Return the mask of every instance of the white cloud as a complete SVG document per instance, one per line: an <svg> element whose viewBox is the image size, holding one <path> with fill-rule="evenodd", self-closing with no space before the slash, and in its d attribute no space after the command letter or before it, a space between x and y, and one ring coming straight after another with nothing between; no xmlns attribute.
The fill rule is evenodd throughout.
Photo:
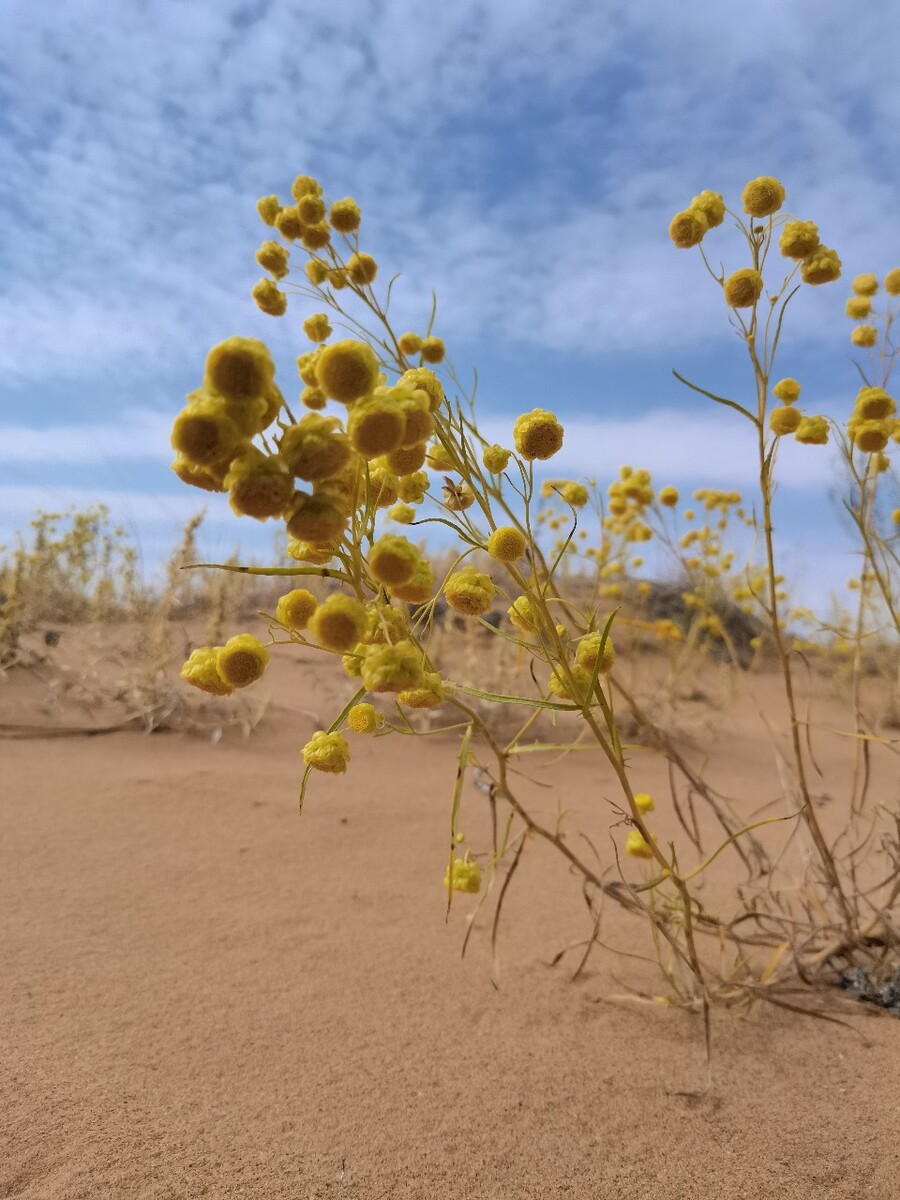
<svg viewBox="0 0 900 1200"><path fill-rule="evenodd" d="M42 428L0 425L0 463L25 464L64 463L72 466L137 460L168 461L173 457L168 443L172 417L153 411L139 410L122 413L115 421L51 426Z"/></svg>
<svg viewBox="0 0 900 1200"><path fill-rule="evenodd" d="M735 23L731 9L709 1L685 10L653 3L599 3L465 0L424 10L411 0L365 0L329 11L277 0L111 5L95 0L48 8L18 0L0 46L0 97L9 122L0 150L0 193L5 233L0 263L0 369L19 379L99 377L113 370L191 369L210 342L238 329L263 333L286 347L295 326L256 315L246 293L257 273L251 257L262 233L252 209L260 192L285 188L295 170L312 169L338 194L353 190L364 204L369 242L390 269L403 269L410 284L397 297L404 323L421 323L432 285L440 292L442 333L531 350L552 346L584 353L631 352L729 336L719 300L696 259L672 249L664 233L670 213L704 185L736 192L747 177L772 170L783 174L799 215L814 217L851 272L883 266L898 201L891 166L900 156L900 77L895 71L891 7L879 1L847 16L813 1L757 4L752 19ZM803 337L831 334L839 320L837 298L824 289L806 294L796 317Z"/></svg>

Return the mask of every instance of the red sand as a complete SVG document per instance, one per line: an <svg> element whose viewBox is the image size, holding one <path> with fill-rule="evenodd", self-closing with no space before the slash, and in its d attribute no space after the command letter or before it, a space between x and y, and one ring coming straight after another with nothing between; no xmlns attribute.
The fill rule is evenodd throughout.
<svg viewBox="0 0 900 1200"><path fill-rule="evenodd" d="M298 749L314 727L300 709L315 689L294 684L295 710L275 709L247 744L229 735L217 746L180 734L119 734L93 739L4 741L0 805L0 1196L27 1200L245 1198L568 1197L670 1200L816 1200L831 1196L889 1200L900 1188L900 1023L847 1008L857 1033L762 1006L746 1020L715 1014L713 1091L702 1100L676 1093L702 1086L705 1070L699 1018L669 1009L597 1002L630 986L654 986L645 966L597 952L580 982L546 965L557 949L586 931L577 885L547 849L529 846L502 928L501 990L490 983L489 934L481 918L465 961L458 954L472 897L459 897L445 925L443 879L455 751L453 739L383 740L355 739L352 769L344 779L316 778L302 819L297 816ZM563 803L584 803L597 791L597 759L581 754L551 772ZM605 931L620 945L645 946L633 920L610 908ZM735 737L730 767L746 783L763 745ZM483 828L483 796L468 787L462 826L470 836Z"/></svg>

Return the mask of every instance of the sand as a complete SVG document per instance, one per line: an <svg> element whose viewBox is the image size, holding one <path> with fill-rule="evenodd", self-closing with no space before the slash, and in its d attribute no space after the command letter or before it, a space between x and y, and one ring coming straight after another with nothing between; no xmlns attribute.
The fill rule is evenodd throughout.
<svg viewBox="0 0 900 1200"><path fill-rule="evenodd" d="M700 1020L670 1008L609 1001L629 988L654 987L644 964L596 952L579 981L549 959L587 928L578 888L550 851L530 846L504 918L499 991L492 985L488 930L480 917L465 961L459 951L473 897L458 897L445 923L444 862L456 747L452 738L355 740L353 768L344 779L318 778L301 818L297 813L298 749L314 727L306 709L328 706L331 671L282 664L276 703L247 743L230 730L218 743L181 733L3 741L0 803L0 1196L28 1200L354 1197L615 1198L666 1200L817 1200L822 1197L894 1198L900 1185L900 1024L860 1005L840 1011L853 1031L765 1007L743 1020L723 1011L714 1016L714 1086L704 1098L681 1094L703 1086L705 1070ZM596 759L585 754L542 769L564 801L587 809L606 779ZM772 764L757 740L734 727L727 762L743 783ZM622 947L645 948L634 921L610 907L604 933ZM469 784L462 825L473 839L484 830L484 797ZM4 721L25 720L9 683L0 687ZM662 765L647 756L646 775L662 789Z"/></svg>

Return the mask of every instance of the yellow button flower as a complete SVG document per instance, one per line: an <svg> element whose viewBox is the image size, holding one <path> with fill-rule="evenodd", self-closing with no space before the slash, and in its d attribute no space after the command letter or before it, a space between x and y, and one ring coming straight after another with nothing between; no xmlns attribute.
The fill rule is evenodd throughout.
<svg viewBox="0 0 900 1200"><path fill-rule="evenodd" d="M636 793L634 797L635 804L639 812L644 814L653 811L655 807L654 801L652 795L645 793Z"/></svg>
<svg viewBox="0 0 900 1200"><path fill-rule="evenodd" d="M289 629L301 631L305 629L318 604L316 597L306 589L297 588L280 597L276 606L276 618L280 624Z"/></svg>
<svg viewBox="0 0 900 1200"><path fill-rule="evenodd" d="M709 222L706 214L702 209L693 207L677 214L672 220L669 227L669 236L677 248L690 248L699 245L709 228Z"/></svg>
<svg viewBox="0 0 900 1200"><path fill-rule="evenodd" d="M403 641L394 645L386 644L368 646L361 664L362 680L367 690L374 693L393 692L397 693L419 687L423 679L422 652L410 641Z"/></svg>
<svg viewBox="0 0 900 1200"><path fill-rule="evenodd" d="M425 672L422 683L417 688L405 689L398 693L397 701L406 707L417 709L430 709L438 707L444 702L444 693L442 681L439 673L433 672Z"/></svg>
<svg viewBox="0 0 900 1200"><path fill-rule="evenodd" d="M348 515L343 507L327 494L315 494L311 496L302 492L296 492L285 511L288 534L300 541L315 543L331 542L340 537L346 528L348 521Z"/></svg>
<svg viewBox="0 0 900 1200"><path fill-rule="evenodd" d="M751 307L758 301L763 289L763 278L757 270L750 268L744 268L733 272L724 282L723 286L726 303L733 308Z"/></svg>
<svg viewBox="0 0 900 1200"><path fill-rule="evenodd" d="M876 328L870 325L862 324L853 329L850 340L854 345L862 347L872 347L877 343L878 335Z"/></svg>
<svg viewBox="0 0 900 1200"><path fill-rule="evenodd" d="M410 581L420 560L420 552L404 537L386 533L374 543L368 557L370 571L375 580L387 586L394 587L402 585Z"/></svg>
<svg viewBox="0 0 900 1200"><path fill-rule="evenodd" d="M217 658L220 647L201 647L192 651L190 656L181 668L180 677L193 686L207 693L220 696L230 695L235 688L220 676L217 669Z"/></svg>
<svg viewBox="0 0 900 1200"><path fill-rule="evenodd" d="M794 402L799 398L801 391L801 385L795 380L791 378L784 378L774 385L772 389L774 395L785 403L790 404Z"/></svg>
<svg viewBox="0 0 900 1200"><path fill-rule="evenodd" d="M448 604L458 612L472 616L480 616L489 610L496 590L490 577L469 565L451 575L445 584L444 593Z"/></svg>
<svg viewBox="0 0 900 1200"><path fill-rule="evenodd" d="M287 296L278 289L272 279L262 279L251 290L252 297L260 310L269 315L280 316L286 311L287 303Z"/></svg>
<svg viewBox="0 0 900 1200"><path fill-rule="evenodd" d="M852 319L857 320L861 320L867 317L871 310L871 299L867 296L862 296L854 295L847 299L845 306L846 315Z"/></svg>
<svg viewBox="0 0 900 1200"><path fill-rule="evenodd" d="M513 429L514 442L517 450L522 457L529 461L536 459L544 461L550 458L561 449L564 437L564 430L553 413L537 407L529 413L523 414L516 419Z"/></svg>
<svg viewBox="0 0 900 1200"><path fill-rule="evenodd" d="M835 251L824 246L820 246L803 259L801 270L801 277L804 282L812 286L816 286L835 281L840 277L842 265L840 258Z"/></svg>
<svg viewBox="0 0 900 1200"><path fill-rule="evenodd" d="M864 273L854 277L851 285L853 290L857 295L870 297L876 294L878 289L878 282L876 276L872 273Z"/></svg>
<svg viewBox="0 0 900 1200"><path fill-rule="evenodd" d="M313 482L334 478L340 474L351 459L352 451L349 439L343 431L339 419L332 417L324 417L315 412L310 412L282 432L278 441L280 453L294 475L306 481Z"/></svg>
<svg viewBox="0 0 900 1200"><path fill-rule="evenodd" d="M360 703L353 706L347 714L347 724L352 731L358 733L373 733L384 723L381 715L371 703Z"/></svg>
<svg viewBox="0 0 900 1200"><path fill-rule="evenodd" d="M494 474L500 474L506 469L511 455L511 451L505 449L498 444L493 444L485 448L483 452L482 459L484 465L487 470Z"/></svg>
<svg viewBox="0 0 900 1200"><path fill-rule="evenodd" d="M477 862L454 858L448 866L444 879L444 889L474 894L480 892L481 882L481 870Z"/></svg>
<svg viewBox="0 0 900 1200"><path fill-rule="evenodd" d="M783 256L791 259L800 260L804 259L819 246L819 238L818 227L814 222L795 220L786 223L779 238L779 248Z"/></svg>
<svg viewBox="0 0 900 1200"><path fill-rule="evenodd" d="M229 504L236 515L246 515L258 520L264 520L279 517L283 514L294 493L294 481L287 463L278 455L267 455L250 445L243 453L234 459L224 481L224 486L229 492Z"/></svg>
<svg viewBox="0 0 900 1200"><path fill-rule="evenodd" d="M309 621L309 631L313 638L325 649L340 653L344 653L361 640L366 629L367 619L365 608L358 599L337 591L331 595L316 608Z"/></svg>
<svg viewBox="0 0 900 1200"><path fill-rule="evenodd" d="M269 240L262 244L255 254L257 263L272 274L276 281L288 274L289 268L289 251L279 243Z"/></svg>
<svg viewBox="0 0 900 1200"><path fill-rule="evenodd" d="M650 846L646 841L639 830L633 829L627 835L625 846L625 853L632 857L646 859L653 859L654 855Z"/></svg>
<svg viewBox="0 0 900 1200"><path fill-rule="evenodd" d="M268 651L254 635L242 634L231 638L217 651L216 668L223 681L234 688L243 688L257 681L262 675L269 660Z"/></svg>
<svg viewBox="0 0 900 1200"><path fill-rule="evenodd" d="M404 584L394 586L389 589L391 596L406 603L421 604L431 599L435 583L433 571L429 563L425 560L419 560L410 580Z"/></svg>
<svg viewBox="0 0 900 1200"><path fill-rule="evenodd" d="M811 416L803 418L795 434L795 440L803 444L812 445L823 445L827 443L829 431L827 421L824 416Z"/></svg>
<svg viewBox="0 0 900 1200"><path fill-rule="evenodd" d="M524 555L527 543L523 534L513 526L501 526L493 532L487 542L487 551L497 562L508 563L514 562Z"/></svg>
<svg viewBox="0 0 900 1200"><path fill-rule="evenodd" d="M791 406L778 407L771 411L769 421L770 429L778 436L783 436L797 431L803 419L802 413L797 409Z"/></svg>
<svg viewBox="0 0 900 1200"><path fill-rule="evenodd" d="M378 383L379 365L373 349L365 342L345 338L324 348L318 358L316 365L316 381L329 398L348 404L371 392Z"/></svg>
<svg viewBox="0 0 900 1200"><path fill-rule="evenodd" d="M303 329L309 340L315 343L321 343L331 336L332 330L327 314L323 313L314 313L303 322Z"/></svg>
<svg viewBox="0 0 900 1200"><path fill-rule="evenodd" d="M357 202L350 196L333 203L329 217L332 227L337 231L344 234L355 232L359 228L361 221L361 213Z"/></svg>
<svg viewBox="0 0 900 1200"><path fill-rule="evenodd" d="M769 216L780 209L785 199L785 190L781 183L774 177L760 177L751 181L745 186L741 197L744 212L754 217L759 218Z"/></svg>
<svg viewBox="0 0 900 1200"><path fill-rule="evenodd" d="M305 765L325 773L340 774L344 773L350 760L350 752L348 744L342 735L336 732L330 733L321 730L316 732L308 743L303 747L302 756Z"/></svg>
<svg viewBox="0 0 900 1200"><path fill-rule="evenodd" d="M723 196L710 190L704 190L692 200L689 210L700 210L706 218L709 228L718 227L723 223L726 211Z"/></svg>

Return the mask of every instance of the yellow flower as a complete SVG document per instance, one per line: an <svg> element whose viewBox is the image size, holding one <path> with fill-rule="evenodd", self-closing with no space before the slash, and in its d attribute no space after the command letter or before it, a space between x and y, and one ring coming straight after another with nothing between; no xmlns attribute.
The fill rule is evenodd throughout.
<svg viewBox="0 0 900 1200"><path fill-rule="evenodd" d="M812 445L825 445L828 440L828 425L825 416L809 416L803 418L795 434L795 440L803 444Z"/></svg>
<svg viewBox="0 0 900 1200"><path fill-rule="evenodd" d="M480 616L489 610L496 590L490 577L468 564L450 576L445 584L444 593L448 604L458 612L472 616Z"/></svg>
<svg viewBox="0 0 900 1200"><path fill-rule="evenodd" d="M448 866L444 879L444 888L449 891L456 891L475 894L480 891L481 883L481 869L475 861L454 858Z"/></svg>
<svg viewBox="0 0 900 1200"><path fill-rule="evenodd" d="M304 406L311 411L320 411L327 406L327 398L320 388L316 387L305 387L301 393L300 399Z"/></svg>
<svg viewBox="0 0 900 1200"><path fill-rule="evenodd" d="M254 338L232 337L214 347L207 356L205 367L204 382L218 393L228 402L241 405L259 399L273 381L275 368L269 351L263 342Z"/></svg>
<svg viewBox="0 0 900 1200"><path fill-rule="evenodd" d="M417 504L422 503L428 490L429 482L426 472L421 470L402 478L398 482L398 495L404 501L411 504Z"/></svg>
<svg viewBox="0 0 900 1200"><path fill-rule="evenodd" d="M309 632L324 649L344 653L361 640L367 625L366 611L360 601L341 592L335 592L317 607L309 621Z"/></svg>
<svg viewBox="0 0 900 1200"><path fill-rule="evenodd" d="M277 281L283 278L289 271L288 261L289 253L285 247L274 241L269 240L262 244L256 254L257 263L272 274Z"/></svg>
<svg viewBox="0 0 900 1200"><path fill-rule="evenodd" d="M693 207L677 214L672 220L669 227L669 236L677 248L690 248L699 244L709 228L709 222L706 212L701 209Z"/></svg>
<svg viewBox="0 0 900 1200"><path fill-rule="evenodd" d="M389 508L397 501L399 493L399 480L390 470L383 466L378 466L369 470L369 487L372 500L376 508Z"/></svg>
<svg viewBox="0 0 900 1200"><path fill-rule="evenodd" d="M856 446L864 453L878 453L883 451L889 439L892 425L886 421L864 420L857 423L852 421L848 423L848 429Z"/></svg>
<svg viewBox="0 0 900 1200"><path fill-rule="evenodd" d="M183 458L198 466L210 467L232 458L242 440L240 431L228 413L224 402L217 396L206 396L193 401L176 417L171 434L171 445Z"/></svg>
<svg viewBox="0 0 900 1200"><path fill-rule="evenodd" d="M866 273L855 276L852 282L852 288L855 294L862 296L870 297L876 294L878 289L878 282L876 276L871 273Z"/></svg>
<svg viewBox="0 0 900 1200"><path fill-rule="evenodd" d="M282 432L278 442L281 455L288 465L293 475L310 482L333 478L341 473L351 458L352 452L348 437L341 428L340 421L333 417L324 417L315 412L310 412Z"/></svg>
<svg viewBox="0 0 900 1200"><path fill-rule="evenodd" d="M306 589L296 588L279 598L276 608L276 618L279 623L289 629L301 631L305 629L318 604L316 597Z"/></svg>
<svg viewBox="0 0 900 1200"><path fill-rule="evenodd" d="M900 525L900 508L893 510L891 515L891 519L894 524Z"/></svg>
<svg viewBox="0 0 900 1200"><path fill-rule="evenodd" d="M803 281L811 286L815 286L835 281L840 277L842 264L840 258L834 250L821 245L803 259L801 270L801 277Z"/></svg>
<svg viewBox="0 0 900 1200"><path fill-rule="evenodd" d="M537 623L538 619L530 600L527 596L523 595L516 599L507 611L510 621L524 634L532 634L537 632Z"/></svg>
<svg viewBox="0 0 900 1200"><path fill-rule="evenodd" d="M709 190L704 190L698 196L694 197L688 211L695 210L701 211L707 219L708 227L713 228L723 224L726 210L723 197L719 194Z"/></svg>
<svg viewBox="0 0 900 1200"><path fill-rule="evenodd" d="M288 556L297 561L308 562L314 565L325 565L335 556L335 546L328 543L309 543L289 536L287 550Z"/></svg>
<svg viewBox="0 0 900 1200"><path fill-rule="evenodd" d="M320 286L328 277L329 269L325 263L320 260L311 257L307 262L305 267L305 271L310 282L315 286Z"/></svg>
<svg viewBox="0 0 900 1200"><path fill-rule="evenodd" d="M269 195L259 199L256 206L258 214L263 222L267 225L274 226L277 217L281 210L281 206L277 195Z"/></svg>
<svg viewBox="0 0 900 1200"><path fill-rule="evenodd" d="M444 400L445 396L443 388L435 373L428 368L420 367L407 370L400 378L398 385L409 386L424 391L429 399L429 406L432 413L437 412Z"/></svg>
<svg viewBox="0 0 900 1200"><path fill-rule="evenodd" d="M493 444L486 447L483 452L482 458L483 464L487 470L494 474L502 473L507 467L511 453L510 451L505 449L498 444Z"/></svg>
<svg viewBox="0 0 900 1200"><path fill-rule="evenodd" d="M347 513L328 495L309 495L298 491L291 501L285 512L288 534L301 541L320 543L332 541L341 536L347 525Z"/></svg>
<svg viewBox="0 0 900 1200"><path fill-rule="evenodd" d="M650 846L646 841L639 830L633 829L627 835L625 846L625 853L632 857L646 859L653 859L654 855Z"/></svg>
<svg viewBox="0 0 900 1200"><path fill-rule="evenodd" d="M307 766L326 773L341 774L345 772L350 759L350 753L348 744L343 736L338 732L329 733L319 730L302 749L303 762Z"/></svg>
<svg viewBox="0 0 900 1200"><path fill-rule="evenodd" d="M785 199L785 190L781 183L773 177L760 177L747 184L742 193L742 204L745 213L757 218L769 216L780 209Z"/></svg>
<svg viewBox="0 0 900 1200"><path fill-rule="evenodd" d="M291 186L291 191L294 199L298 201L308 195L320 195L322 191L321 186L315 178L307 175L298 175Z"/></svg>
<svg viewBox="0 0 900 1200"><path fill-rule="evenodd" d="M584 704L591 688L592 673L577 663L572 663L569 668L569 672L575 685L574 692L565 675L560 667L555 667L548 682L548 689L550 693L564 700L568 700L577 704Z"/></svg>
<svg viewBox="0 0 900 1200"><path fill-rule="evenodd" d="M418 471L424 464L426 460L427 447L424 442L408 446L402 446L385 456L384 464L390 471L399 476L409 476Z"/></svg>
<svg viewBox="0 0 900 1200"><path fill-rule="evenodd" d="M242 634L231 638L217 651L216 668L223 681L234 688L243 688L257 681L262 675L269 660L268 651L254 635Z"/></svg>
<svg viewBox="0 0 900 1200"><path fill-rule="evenodd" d="M309 193L298 198L296 207L299 218L305 225L315 225L321 223L325 216L325 205L320 195Z"/></svg>
<svg viewBox="0 0 900 1200"><path fill-rule="evenodd" d="M404 584L391 587L389 590L392 597L407 603L416 604L423 604L431 598L434 587L434 576L433 571L429 563L424 559L419 561L410 580Z"/></svg>
<svg viewBox="0 0 900 1200"><path fill-rule="evenodd" d="M355 232L359 227L361 220L361 213L357 202L350 196L333 203L329 217L332 227L337 231L344 234Z"/></svg>
<svg viewBox="0 0 900 1200"><path fill-rule="evenodd" d="M853 329L850 340L854 345L862 347L872 347L877 343L878 335L875 327L868 325L860 325Z"/></svg>
<svg viewBox="0 0 900 1200"><path fill-rule="evenodd" d="M895 414L896 410L896 404L892 397L881 387L861 387L858 393L853 411L864 420L882 420Z"/></svg>
<svg viewBox="0 0 900 1200"><path fill-rule="evenodd" d="M347 263L347 271L353 282L360 286L371 284L377 276L378 266L376 261L371 255L363 253L354 253Z"/></svg>
<svg viewBox="0 0 900 1200"><path fill-rule="evenodd" d="M300 236L301 243L307 251L314 252L322 249L329 243L331 234L330 226L324 221L314 224L305 226Z"/></svg>
<svg viewBox="0 0 900 1200"><path fill-rule="evenodd" d="M425 672L422 683L417 688L405 689L398 694L397 698L399 703L407 707L418 709L429 709L439 707L444 701L444 692L440 674L435 672Z"/></svg>
<svg viewBox="0 0 900 1200"><path fill-rule="evenodd" d="M369 568L376 581L390 587L397 587L410 581L420 560L420 552L405 537L391 534L383 534L374 544L369 553Z"/></svg>
<svg viewBox="0 0 900 1200"><path fill-rule="evenodd" d="M294 494L294 483L288 464L278 455L267 455L251 445L243 453L234 459L224 481L224 486L229 492L229 504L236 515L245 515L261 520L280 517Z"/></svg>
<svg viewBox="0 0 900 1200"><path fill-rule="evenodd" d="M406 427L406 416L389 389L379 389L374 393L358 400L351 405L347 426L350 441L355 450L366 458L371 459L400 448Z"/></svg>
<svg viewBox="0 0 900 1200"><path fill-rule="evenodd" d="M855 320L861 320L869 315L871 308L871 299L867 296L861 296L855 295L848 298L845 305L845 311L847 316Z"/></svg>
<svg viewBox="0 0 900 1200"><path fill-rule="evenodd" d="M278 231L285 240L292 241L301 236L304 226L296 205L282 208L276 216L274 224Z"/></svg>
<svg viewBox="0 0 900 1200"><path fill-rule="evenodd" d="M392 520L400 524L407 525L411 524L415 521L417 513L415 508L405 503L397 503L391 507L388 513L388 517Z"/></svg>
<svg viewBox="0 0 900 1200"><path fill-rule="evenodd" d="M383 724L383 718L376 708L370 703L364 703L355 704L347 714L347 723L349 728L356 733L373 733Z"/></svg>
<svg viewBox="0 0 900 1200"><path fill-rule="evenodd" d="M394 645L388 644L371 645L367 648L361 664L362 679L367 690L374 693L393 692L397 693L415 688L421 685L423 678L422 654L411 641L402 641Z"/></svg>
<svg viewBox="0 0 900 1200"><path fill-rule="evenodd" d="M431 469L441 471L455 471L456 467L449 453L441 443L435 442L427 447L426 458L426 463Z"/></svg>
<svg viewBox="0 0 900 1200"><path fill-rule="evenodd" d="M514 424L513 433L516 449L522 457L529 461L536 459L547 460L561 449L564 437L564 430L553 413L536 407L529 413L519 415Z"/></svg>
<svg viewBox="0 0 900 1200"><path fill-rule="evenodd" d="M513 526L504 526L496 529L491 535L487 543L487 551L497 562L508 563L514 562L524 555L526 548L526 540L523 534Z"/></svg>
<svg viewBox="0 0 900 1200"><path fill-rule="evenodd" d="M791 378L784 378L774 385L772 391L775 396L786 404L790 404L796 401L799 397L801 390L801 385L795 380Z"/></svg>
<svg viewBox="0 0 900 1200"><path fill-rule="evenodd" d="M343 268L335 268L328 271L328 283L334 291L339 291L348 286L348 278Z"/></svg>
<svg viewBox="0 0 900 1200"><path fill-rule="evenodd" d="M576 645L575 662L586 670L592 674L595 668L602 641L602 633L595 631L583 636ZM607 636L600 662L599 673L606 674L611 670L615 662L615 651L611 636Z"/></svg>
<svg viewBox="0 0 900 1200"><path fill-rule="evenodd" d="M216 665L218 652L222 647L201 647L192 651L189 658L182 667L180 673L181 678L198 689L213 695L229 695L234 691L234 687L219 676Z"/></svg>
<svg viewBox="0 0 900 1200"><path fill-rule="evenodd" d="M445 346L443 340L437 337L432 336L423 338L420 349L421 357L427 362L436 364L442 362L445 356Z"/></svg>
<svg viewBox="0 0 900 1200"><path fill-rule="evenodd" d="M408 637L408 624L405 614L397 607L379 600L367 604L367 626L362 640L365 645L399 642Z"/></svg>
<svg viewBox="0 0 900 1200"><path fill-rule="evenodd" d="M673 486L667 486L660 489L658 496L660 504L667 507L675 507L679 501L679 494L677 489Z"/></svg>
<svg viewBox="0 0 900 1200"><path fill-rule="evenodd" d="M733 272L724 282L724 294L726 302L730 307L736 308L751 307L757 302L761 294L763 287L762 277L757 270L750 268L744 268Z"/></svg>
<svg viewBox="0 0 900 1200"><path fill-rule="evenodd" d="M282 316L286 310L287 304L287 296L278 289L275 283L270 279L262 279L254 286L251 292L253 298L258 307L266 314L274 316Z"/></svg>
<svg viewBox="0 0 900 1200"><path fill-rule="evenodd" d="M779 239L779 246L781 254L785 257L797 260L803 260L819 246L818 226L813 221L804 221L796 220L787 222L784 226Z"/></svg>
<svg viewBox="0 0 900 1200"><path fill-rule="evenodd" d="M900 295L900 268L895 268L888 272L884 280L885 291L892 296Z"/></svg>
<svg viewBox="0 0 900 1200"><path fill-rule="evenodd" d="M321 352L316 363L316 380L327 396L343 403L350 403L371 392L378 382L379 368L378 361L372 348L365 342L345 338L324 348Z"/></svg>
<svg viewBox="0 0 900 1200"><path fill-rule="evenodd" d="M393 398L404 413L405 426L402 447L410 448L426 441L434 430L434 423L427 394L423 390L412 388L408 385L399 385L392 388L376 389L376 394L383 392Z"/></svg>
<svg viewBox="0 0 900 1200"><path fill-rule="evenodd" d="M644 813L648 813L654 810L655 805L652 796L646 793L639 793L634 795L634 802L639 812Z"/></svg>
<svg viewBox="0 0 900 1200"><path fill-rule="evenodd" d="M786 406L772 409L769 421L770 429L778 436L783 436L797 431L803 419L802 413L797 409L791 406Z"/></svg>
<svg viewBox="0 0 900 1200"><path fill-rule="evenodd" d="M307 318L303 323L303 329L309 340L315 343L325 342L332 332L328 317L325 313L316 313Z"/></svg>
<svg viewBox="0 0 900 1200"><path fill-rule="evenodd" d="M316 350L307 352L298 356L296 361L298 373L301 380L309 387L317 387L316 370L316 365L324 347L317 347Z"/></svg>
<svg viewBox="0 0 900 1200"><path fill-rule="evenodd" d="M403 355L408 356L418 353L422 345L422 338L414 332L406 332L399 337L398 344L400 350Z"/></svg>
<svg viewBox="0 0 900 1200"><path fill-rule="evenodd" d="M209 467L196 464L179 454L171 465L171 469L181 481L191 486L207 491L220 493L224 491L224 479L227 472L227 465Z"/></svg>

